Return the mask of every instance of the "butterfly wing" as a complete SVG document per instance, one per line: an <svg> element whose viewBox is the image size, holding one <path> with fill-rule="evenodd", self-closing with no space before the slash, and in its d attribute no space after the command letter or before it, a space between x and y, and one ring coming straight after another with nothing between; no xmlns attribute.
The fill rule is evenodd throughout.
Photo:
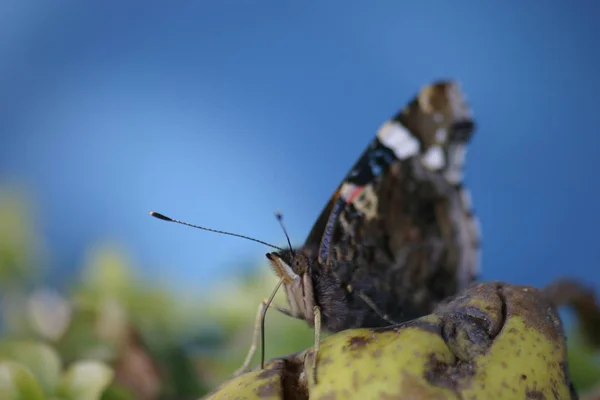
<svg viewBox="0 0 600 400"><path fill-rule="evenodd" d="M320 214L303 247L318 250L317 257L320 268L335 273L343 286L360 290L375 301L379 308L391 314L397 311L403 315L394 317L405 319L429 311L433 305L462 288L475 279L478 267L479 239L475 219L467 202L467 191L462 185L462 172L466 147L474 129L470 111L457 84L453 82L438 82L423 88L415 98L393 118L382 125L376 136L344 179Z"/></svg>

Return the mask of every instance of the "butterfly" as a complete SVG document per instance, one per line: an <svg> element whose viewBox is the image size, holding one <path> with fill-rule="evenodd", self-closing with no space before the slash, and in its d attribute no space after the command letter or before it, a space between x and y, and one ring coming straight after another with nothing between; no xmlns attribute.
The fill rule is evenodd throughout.
<svg viewBox="0 0 600 400"><path fill-rule="evenodd" d="M270 306L289 316L303 320L316 329L312 372L315 373L321 327L332 333L353 328L371 328L393 325L428 314L438 303L462 290L477 278L479 265L480 237L478 221L471 208L469 192L462 182L467 146L473 135L475 124L459 84L453 81L439 81L423 87L409 103L379 128L376 135L339 185L321 212L302 246L298 248L279 249L266 255L280 281L271 296L260 304L251 348L242 367L236 374L246 371L257 346L258 334L262 339L261 368L264 364L264 321L266 310ZM285 287L288 308L270 304L279 286ZM170 219L155 213L158 218Z"/></svg>
<svg viewBox="0 0 600 400"><path fill-rule="evenodd" d="M289 309L275 308L287 315L307 321L312 327L323 328L332 333L351 328L379 327L402 322L428 314L439 302L463 289L476 279L478 273L480 240L478 221L472 212L469 193L463 184L463 171L467 145L473 134L475 125L458 84L450 80L426 85L409 104L379 128L377 134L337 188L317 219L303 246L299 248L268 253L267 257L286 290Z"/></svg>

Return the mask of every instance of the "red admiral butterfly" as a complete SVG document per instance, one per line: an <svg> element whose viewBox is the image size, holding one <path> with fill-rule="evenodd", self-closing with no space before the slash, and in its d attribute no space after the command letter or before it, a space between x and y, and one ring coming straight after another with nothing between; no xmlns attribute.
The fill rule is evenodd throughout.
<svg viewBox="0 0 600 400"><path fill-rule="evenodd" d="M280 280L286 291L289 309L273 306L288 316L305 320L315 328L315 367L321 325L331 332L360 327L381 327L406 321L430 313L437 303L463 289L476 278L479 260L479 236L477 222L470 209L469 194L462 184L462 176L466 146L474 130L474 123L459 86L455 82L443 81L424 87L410 103L390 120L381 126L376 136L344 179L322 211L302 247L269 253L267 257ZM253 346L240 372L246 369L256 348L257 334L263 332L265 311L274 295L261 304Z"/></svg>

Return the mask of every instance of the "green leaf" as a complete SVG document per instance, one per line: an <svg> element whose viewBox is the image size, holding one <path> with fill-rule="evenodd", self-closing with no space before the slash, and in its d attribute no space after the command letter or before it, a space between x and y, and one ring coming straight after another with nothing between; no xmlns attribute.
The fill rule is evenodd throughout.
<svg viewBox="0 0 600 400"><path fill-rule="evenodd" d="M7 400L44 400L45 397L41 388L34 376L26 367L18 363L11 361L0 361L0 399Z"/></svg>
<svg viewBox="0 0 600 400"><path fill-rule="evenodd" d="M116 384L112 384L106 389L102 395L101 400L135 400L135 397L127 389L122 386Z"/></svg>
<svg viewBox="0 0 600 400"><path fill-rule="evenodd" d="M114 373L110 367L103 363L97 361L87 360L77 362L70 366L63 376L56 394L64 399L75 400L98 400L103 392L113 379Z"/></svg>
<svg viewBox="0 0 600 400"><path fill-rule="evenodd" d="M43 391L48 395L52 394L55 390L60 378L62 367L61 361L56 351L51 347L42 343L33 341L17 340L7 340L0 343L0 359L15 361L24 365L35 377L39 383Z"/></svg>
<svg viewBox="0 0 600 400"><path fill-rule="evenodd" d="M587 346L577 332L571 331L568 337L568 358L569 368L573 382L578 391L583 392L591 389L600 383L600 363L598 359L598 354L596 350Z"/></svg>

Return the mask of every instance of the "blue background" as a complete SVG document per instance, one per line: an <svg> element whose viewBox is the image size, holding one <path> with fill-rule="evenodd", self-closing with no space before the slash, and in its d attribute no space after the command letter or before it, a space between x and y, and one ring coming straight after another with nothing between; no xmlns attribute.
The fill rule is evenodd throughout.
<svg viewBox="0 0 600 400"><path fill-rule="evenodd" d="M443 1L404 2L392 1L363 2L220 1L161 4L150 2L36 2L13 0L0 3L0 185L25 187L35 199L39 229L52 252L47 259L54 283L73 272L91 244L106 241L119 243L130 252L141 274L164 281L181 293L196 291L222 277L264 263L262 245L160 222L146 214L151 210L218 229L226 229L279 244L286 242L272 212L282 210L294 244L301 244L325 202L382 123L407 102L422 85L444 77L460 78L479 127L468 154L466 176L483 229L483 278L541 285L563 274L592 280L600 288L598 157L598 106L600 59L597 3L590 1L503 2Z"/></svg>

